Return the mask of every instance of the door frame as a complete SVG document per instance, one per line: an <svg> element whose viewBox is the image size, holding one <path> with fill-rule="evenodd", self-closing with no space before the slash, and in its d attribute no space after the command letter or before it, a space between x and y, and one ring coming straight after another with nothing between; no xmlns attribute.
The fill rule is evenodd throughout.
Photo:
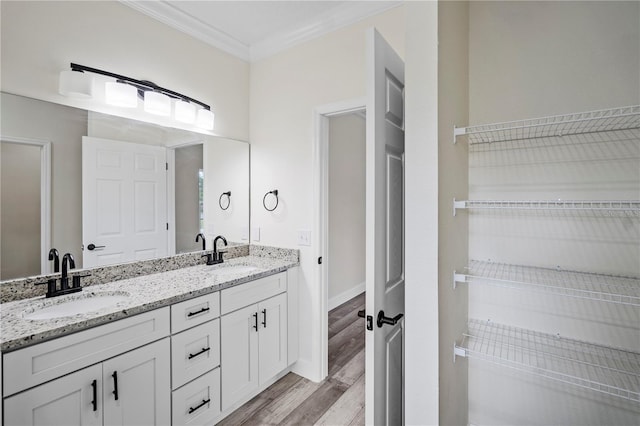
<svg viewBox="0 0 640 426"><path fill-rule="evenodd" d="M203 145L203 151L205 142L204 138L186 142L181 142L173 144L169 144L165 147L167 155L166 160L168 165L167 176L167 222L169 227L169 231L167 237L167 255L172 256L176 255L176 232L175 197L175 155L176 149L196 145Z"/></svg>
<svg viewBox="0 0 640 426"><path fill-rule="evenodd" d="M36 146L40 146L40 248L40 274L44 274L52 272L48 259L48 253L51 243L51 183L52 179L51 152L51 141L44 139L26 138L0 135L0 141L10 143Z"/></svg>
<svg viewBox="0 0 640 426"><path fill-rule="evenodd" d="M319 106L313 109L313 164L312 168L313 180L313 235L317 235L312 246L313 252L323 259L322 266L317 269L313 276L314 288L318 289L316 295L320 303L316 323L313 328L320 334L313 338L312 354L319 354L318 370L313 376L314 381L320 381L327 377L328 371L328 276L325 259L328 259L328 220L329 212L328 207L329 185L328 178L329 156L329 117L366 110L366 98L362 97Z"/></svg>

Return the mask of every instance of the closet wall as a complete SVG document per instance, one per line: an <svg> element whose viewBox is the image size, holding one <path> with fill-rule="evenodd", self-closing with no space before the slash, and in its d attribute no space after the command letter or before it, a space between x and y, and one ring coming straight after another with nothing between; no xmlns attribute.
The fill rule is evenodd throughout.
<svg viewBox="0 0 640 426"><path fill-rule="evenodd" d="M469 124L492 123L640 104L640 2L471 2L469 12ZM640 129L473 145L469 145L469 200L640 200ZM640 277L640 219L632 213L468 209L457 213L469 219L469 259L497 263ZM470 425L506 424L638 424L639 403L527 374L469 357L468 396ZM477 319L640 352L640 307L594 301L468 282L468 318ZM577 376L587 366L575 365Z"/></svg>

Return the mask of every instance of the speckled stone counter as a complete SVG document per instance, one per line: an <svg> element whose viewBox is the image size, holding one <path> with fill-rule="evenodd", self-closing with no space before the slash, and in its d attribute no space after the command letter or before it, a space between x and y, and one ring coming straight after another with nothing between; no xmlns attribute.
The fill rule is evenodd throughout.
<svg viewBox="0 0 640 426"><path fill-rule="evenodd" d="M270 255L259 250L252 255L231 259L220 265L200 265L90 286L81 292L47 299L43 296L0 304L0 351L6 352L134 315L241 284L256 279L283 271L298 265L297 250L276 251ZM78 298L85 298L95 294L116 295L128 296L125 301L90 313L44 320L32 320L24 318L25 314L40 308ZM233 266L250 266L258 269L248 272L226 273L222 274L216 271Z"/></svg>

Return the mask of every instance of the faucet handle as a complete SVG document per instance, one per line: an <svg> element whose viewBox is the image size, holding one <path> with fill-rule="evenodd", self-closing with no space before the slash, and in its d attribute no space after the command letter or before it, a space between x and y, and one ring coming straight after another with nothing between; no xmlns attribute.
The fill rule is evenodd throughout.
<svg viewBox="0 0 640 426"><path fill-rule="evenodd" d="M81 289L80 280L85 277L91 276L90 272L86 274L81 274L72 276L72 288L77 289Z"/></svg>

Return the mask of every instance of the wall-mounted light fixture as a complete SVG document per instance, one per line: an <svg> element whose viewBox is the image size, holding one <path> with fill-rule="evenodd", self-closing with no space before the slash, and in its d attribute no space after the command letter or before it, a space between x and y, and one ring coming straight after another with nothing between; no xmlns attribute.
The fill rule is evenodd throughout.
<svg viewBox="0 0 640 426"><path fill-rule="evenodd" d="M207 130L214 130L214 115L209 105L203 103L185 95L163 88L150 81L138 80L121 75L77 64L70 63L71 71L61 71L59 85L59 92L64 96L90 98L93 94L93 78L88 72L113 78L115 81L107 82L105 86L105 101L111 105L129 108L138 108L138 98L143 100L144 111L153 114L170 117L173 106L175 120L183 123L192 124Z"/></svg>

